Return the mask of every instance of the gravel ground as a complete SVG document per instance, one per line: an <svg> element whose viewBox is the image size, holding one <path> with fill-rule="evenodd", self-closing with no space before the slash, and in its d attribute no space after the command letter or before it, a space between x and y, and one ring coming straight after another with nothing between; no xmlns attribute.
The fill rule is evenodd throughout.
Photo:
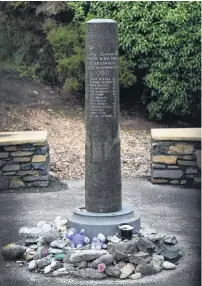
<svg viewBox="0 0 202 286"><path fill-rule="evenodd" d="M82 100L76 100L75 96L68 100L64 101L63 98L56 89L51 88L27 79L20 79L19 77L4 70L0 70L0 132L9 131L47 130L49 135L48 140L50 146L51 164L51 169L61 179L80 179L84 177L85 132L84 121L84 105ZM121 112L121 143L122 165L122 177L141 177L150 175L150 128L162 127L162 125L149 122L137 109L130 114L124 111Z"/></svg>

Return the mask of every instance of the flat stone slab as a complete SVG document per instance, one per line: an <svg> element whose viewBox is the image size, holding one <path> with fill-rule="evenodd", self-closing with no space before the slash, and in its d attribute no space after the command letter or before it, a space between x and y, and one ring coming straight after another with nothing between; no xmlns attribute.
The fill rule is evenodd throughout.
<svg viewBox="0 0 202 286"><path fill-rule="evenodd" d="M169 141L169 140L178 141L201 141L201 128L160 128L158 129L151 129L151 136L152 140Z"/></svg>
<svg viewBox="0 0 202 286"><path fill-rule="evenodd" d="M0 132L0 146L4 145L16 145L28 143L36 143L34 144L41 143L45 143L47 139L47 131L25 131L21 132Z"/></svg>

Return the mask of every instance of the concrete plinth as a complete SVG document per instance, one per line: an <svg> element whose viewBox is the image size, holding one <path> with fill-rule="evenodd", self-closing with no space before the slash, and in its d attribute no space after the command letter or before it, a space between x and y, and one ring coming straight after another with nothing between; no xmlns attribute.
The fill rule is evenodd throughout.
<svg viewBox="0 0 202 286"><path fill-rule="evenodd" d="M104 234L105 236L114 235L118 232L118 226L122 223L133 225L135 231L139 231L140 227L140 216L134 216L133 207L132 205L123 205L122 210L115 212L106 213L102 213L88 212L85 208L81 208L75 209L72 215L68 219L68 224L69 228L74 228L78 230L84 229L87 236L91 239L96 236L100 233Z"/></svg>

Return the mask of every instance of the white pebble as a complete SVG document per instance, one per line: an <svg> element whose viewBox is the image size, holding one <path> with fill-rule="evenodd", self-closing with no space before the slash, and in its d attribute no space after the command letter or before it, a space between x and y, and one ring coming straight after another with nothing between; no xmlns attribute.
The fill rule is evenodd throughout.
<svg viewBox="0 0 202 286"><path fill-rule="evenodd" d="M132 274L130 277L130 279L135 280L137 280L141 278L142 274L140 273L134 273L136 274Z"/></svg>
<svg viewBox="0 0 202 286"><path fill-rule="evenodd" d="M166 261L164 261L163 264L163 269L168 270L172 270L176 268L176 265L170 262Z"/></svg>

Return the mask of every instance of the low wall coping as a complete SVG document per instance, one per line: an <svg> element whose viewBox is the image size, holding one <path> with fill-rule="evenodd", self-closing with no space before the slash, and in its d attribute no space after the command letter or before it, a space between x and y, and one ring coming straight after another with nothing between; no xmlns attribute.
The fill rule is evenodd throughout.
<svg viewBox="0 0 202 286"><path fill-rule="evenodd" d="M167 141L201 141L201 128L160 128L158 129L151 129L151 136L152 140Z"/></svg>
<svg viewBox="0 0 202 286"><path fill-rule="evenodd" d="M47 131L23 131L21 132L0 132L0 146L5 145L16 145L30 143L37 143L35 144L45 143L47 139L47 135L48 135Z"/></svg>

